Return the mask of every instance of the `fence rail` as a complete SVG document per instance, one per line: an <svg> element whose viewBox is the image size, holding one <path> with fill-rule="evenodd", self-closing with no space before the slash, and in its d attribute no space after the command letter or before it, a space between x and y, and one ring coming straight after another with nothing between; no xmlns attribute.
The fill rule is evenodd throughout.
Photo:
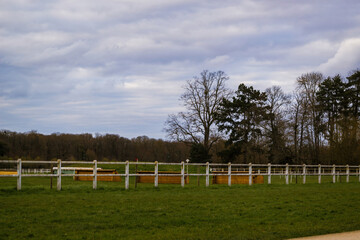
<svg viewBox="0 0 360 240"><path fill-rule="evenodd" d="M142 162L98 162L97 160L84 162L78 161L63 161L59 159L58 161L25 161L19 160L0 160L0 164L4 163L17 164L16 174L0 174L0 177L17 177L17 190L21 190L22 185L21 181L23 177L57 177L57 190L61 190L62 186L61 177L71 177L84 176L93 177L93 189L97 189L97 178L104 176L119 176L125 178L125 189L129 189L129 177L149 176L154 177L154 186L158 188L159 176L181 176L181 186L184 187L185 183L185 179L189 176L205 177L205 186L209 186L211 176L228 176L228 186L231 186L231 182L232 176L249 176L248 184L252 186L252 176L267 176L267 183L271 185L272 176L285 176L285 183L289 185L289 179L293 176L303 176L303 184L306 184L306 176L318 176L318 183L320 184L322 180L322 176L332 176L332 181L334 184L339 176L346 176L346 182L349 182L350 176L358 176L360 183L360 166L338 165L309 165L269 164L235 164L229 163L225 164L221 163L190 163L186 162L176 163ZM62 168L62 164L88 164L92 165L93 174L74 174L62 173L62 169L66 169L66 167ZM114 174L105 174L97 173L98 169L97 164L106 165L124 165L124 173ZM130 173L130 165L154 165L154 173ZM57 173L55 174L49 169L31 170L23 168L23 164L43 164L56 165ZM180 166L179 173L173 174L159 173L159 165L176 166ZM193 173L185 172L185 168L190 166L206 167L205 173ZM213 170L219 171L216 173L212 173Z"/></svg>

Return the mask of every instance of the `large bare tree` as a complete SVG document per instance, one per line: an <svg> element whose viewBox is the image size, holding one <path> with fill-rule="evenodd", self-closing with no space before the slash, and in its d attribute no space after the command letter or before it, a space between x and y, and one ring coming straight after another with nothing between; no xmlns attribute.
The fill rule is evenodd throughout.
<svg viewBox="0 0 360 240"><path fill-rule="evenodd" d="M297 91L301 98L303 115L308 117L307 121L308 121L306 129L306 137L310 151L310 163L318 163L320 160L319 156L320 152L321 139L322 129L322 112L318 102L317 96L316 94L319 90L319 85L323 82L324 78L322 74L317 72L313 72L304 74L297 78ZM305 127L305 124L301 124L301 127ZM301 132L304 130L301 128ZM299 150L302 151L301 147ZM302 141L299 143L302 144Z"/></svg>
<svg viewBox="0 0 360 240"><path fill-rule="evenodd" d="M218 141L220 137L219 133L215 124L215 115L223 98L227 98L230 94L230 91L226 88L225 83L229 78L223 71L211 72L204 70L199 77L195 76L192 80L188 80L184 88L185 92L181 95L180 100L182 101L186 111L169 115L166 124L165 130L171 139L184 142L191 143L194 150L202 152L202 157L210 156L210 150L214 143ZM209 159L201 159L205 161Z"/></svg>
<svg viewBox="0 0 360 240"><path fill-rule="evenodd" d="M274 163L278 163L285 160L286 156L286 150L285 152L286 142L285 136L286 134L287 123L288 107L291 102L291 97L283 92L280 86L272 86L271 88L267 88L266 91L267 99L266 103L268 107L268 115L267 120L265 126L265 130L266 134L269 139L269 158L270 162Z"/></svg>

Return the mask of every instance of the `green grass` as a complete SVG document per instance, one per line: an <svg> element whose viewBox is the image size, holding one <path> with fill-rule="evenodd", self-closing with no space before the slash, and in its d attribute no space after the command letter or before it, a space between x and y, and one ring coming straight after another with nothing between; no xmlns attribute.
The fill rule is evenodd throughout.
<svg viewBox="0 0 360 240"><path fill-rule="evenodd" d="M250 186L244 185L233 185L231 188L225 185L211 185L208 189L203 185L204 179L201 179L201 186L197 186L196 176L190 181L193 183L182 188L178 185L161 185L156 189L150 184L141 184L135 189L132 181L130 190L124 190L124 182L118 183L98 182L98 190L92 190L92 182L74 182L71 177L63 177L63 188L61 192L56 191L56 182L54 178L54 189L49 190L49 178L23 178L23 191L16 191L16 178L0 178L0 239L195 239L282 239L355 230L360 230L360 183L356 182L356 178L352 178L350 183L298 184L263 184ZM281 183L284 178L272 180Z"/></svg>

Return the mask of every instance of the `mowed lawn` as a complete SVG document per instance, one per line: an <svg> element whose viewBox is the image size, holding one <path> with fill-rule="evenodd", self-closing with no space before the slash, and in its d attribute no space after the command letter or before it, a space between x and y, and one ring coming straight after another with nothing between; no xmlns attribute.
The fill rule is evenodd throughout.
<svg viewBox="0 0 360 240"><path fill-rule="evenodd" d="M202 186L188 185L183 188L177 185L161 185L156 189L150 184L140 184L137 189L124 190L123 183L99 183L99 189L92 190L91 182L72 184L72 179L64 180L64 189L60 192L38 184L44 180L23 179L23 191L15 191L16 179L0 179L0 239L281 239L356 230L360 230L360 183L355 181L349 183L297 184L286 185L282 184L262 184L250 186L244 185L234 185L230 187L223 185L212 185L208 188Z"/></svg>

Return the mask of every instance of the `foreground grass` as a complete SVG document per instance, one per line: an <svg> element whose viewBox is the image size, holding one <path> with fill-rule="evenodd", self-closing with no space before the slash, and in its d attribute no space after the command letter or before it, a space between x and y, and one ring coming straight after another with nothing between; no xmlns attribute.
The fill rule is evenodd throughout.
<svg viewBox="0 0 360 240"><path fill-rule="evenodd" d="M160 185L159 190L150 185L144 184L139 188L126 191L114 185L106 185L95 191L91 189L91 183L72 185L70 183L64 186L64 190L60 192L39 186L29 184L20 192L0 184L0 239L162 239L280 239L355 230L360 230L360 183L352 183L292 185L234 185L230 188L226 186L212 186L208 188L188 185L183 190L180 186Z"/></svg>

